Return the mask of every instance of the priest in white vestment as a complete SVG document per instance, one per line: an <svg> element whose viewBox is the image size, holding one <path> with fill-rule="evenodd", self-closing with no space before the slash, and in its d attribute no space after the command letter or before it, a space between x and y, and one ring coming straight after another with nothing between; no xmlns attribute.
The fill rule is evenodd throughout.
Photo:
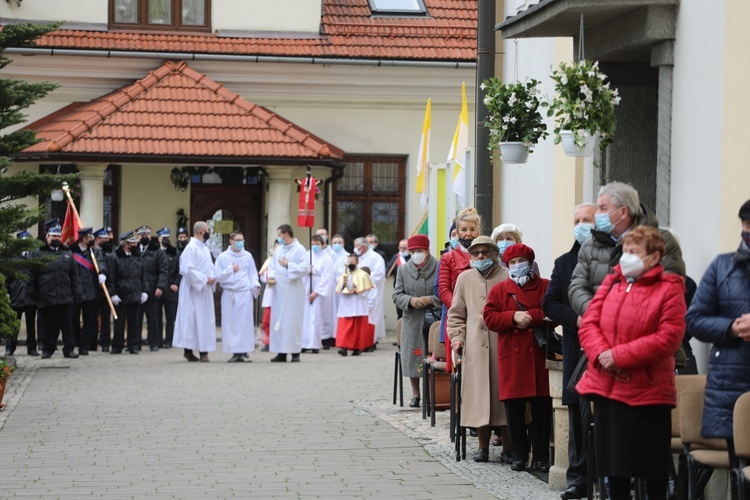
<svg viewBox="0 0 750 500"><path fill-rule="evenodd" d="M199 221L194 224L193 236L181 254L179 268L182 277L179 295L173 342L173 347L184 347L184 357L189 361L199 361L192 351L196 349L200 352L200 361L209 362L208 353L216 350L215 316L213 295L215 288L215 276L211 253L205 243L210 236L208 223Z"/></svg>
<svg viewBox="0 0 750 500"><path fill-rule="evenodd" d="M327 294L315 300L320 300L321 314L321 339L323 348L327 349L333 345L336 326L336 311L334 310L335 302L334 300L336 280L332 277ZM322 248L321 252L330 259L333 273L333 264L335 253L332 248L330 242L327 229L323 228L319 228L315 233L322 238Z"/></svg>
<svg viewBox="0 0 750 500"><path fill-rule="evenodd" d="M234 231L229 236L229 248L218 257L215 264L216 274L216 279L223 289L221 300L222 346L223 352L234 354L228 362L244 362L247 354L254 351L255 347L254 322L254 300L258 297L260 290L259 276L253 256L244 249L244 236L241 231Z"/></svg>
<svg viewBox="0 0 750 500"><path fill-rule="evenodd" d="M331 297L331 310L332 336L329 340L324 339L324 346L335 346L335 339L337 330L338 316L338 311L341 298L340 294L336 293L336 285L341 277L346 272L349 253L344 249L345 245L344 239L341 235L337 234L331 238L331 245L328 247L331 251L332 257L333 277L332 281L333 287L333 293Z"/></svg>
<svg viewBox="0 0 750 500"><path fill-rule="evenodd" d="M309 271L309 264L307 250L294 238L292 227L287 224L282 224L277 230L279 246L275 250L269 270L274 277L275 282L272 286L274 290L271 308L271 316L270 351L278 353L276 357L272 358L271 362L286 362L288 353L292 353L292 362L298 362L300 358L302 336L301 315L307 295L303 283L303 278Z"/></svg>
<svg viewBox="0 0 750 500"><path fill-rule="evenodd" d="M370 269L370 276L377 292L377 299L374 306L370 311L369 319L374 328L373 346L380 339L385 338L386 334L385 325L385 312L384 308L385 288L385 262L381 255L369 248L367 241L364 237L356 239L354 243L354 252L359 255L359 269L366 267Z"/></svg>
<svg viewBox="0 0 750 500"><path fill-rule="evenodd" d="M323 252L323 238L318 235L312 235L311 248L308 257L312 263L310 271L305 277L303 281L306 295L308 294L304 304L304 313L302 327L302 352L310 351L317 354L323 346L322 341L322 335L324 323L330 320L329 313L327 309L329 302L333 272L329 256Z"/></svg>

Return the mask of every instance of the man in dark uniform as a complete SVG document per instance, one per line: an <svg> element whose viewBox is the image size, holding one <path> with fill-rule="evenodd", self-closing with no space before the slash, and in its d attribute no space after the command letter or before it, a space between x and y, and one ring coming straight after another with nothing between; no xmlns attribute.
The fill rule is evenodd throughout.
<svg viewBox="0 0 750 500"><path fill-rule="evenodd" d="M16 313L19 320L25 314L26 334L26 344L28 356L39 356L37 350L36 327L36 304L31 296L29 282L30 274L23 263L28 257L28 252L24 251L19 257L13 259L17 264L16 271L18 277L7 280L7 287L11 306ZM7 339L5 355L14 355L17 345L17 337L19 332L16 332L15 336ZM23 231L17 234L17 239L29 239L33 236L27 231Z"/></svg>
<svg viewBox="0 0 750 500"><path fill-rule="evenodd" d="M166 323L166 328L164 342L164 348L171 348L174 330L174 324L176 319L178 292L181 277L179 273L179 258L177 250L171 243L171 231L165 227L157 232L160 244L167 257L168 268L167 287L159 300L158 323L158 329L160 337L163 330L162 317L164 316Z"/></svg>
<svg viewBox="0 0 750 500"><path fill-rule="evenodd" d="M94 254L93 243L94 238L92 228L79 228L77 241L70 248L75 264L74 268L80 287L74 291L74 297L73 320L72 325L80 355L88 355L90 349L96 351L97 319L100 284L107 280L102 268L97 272L92 257L102 257ZM99 265L100 259L96 259Z"/></svg>
<svg viewBox="0 0 750 500"><path fill-rule="evenodd" d="M109 352L111 343L111 310L106 297L99 286L97 303L99 322L99 342L102 348L102 352ZM94 237L94 243L93 250L98 263L100 267L100 272L106 274L106 263L108 256L114 252L108 232L111 228L104 227L93 233ZM94 343L93 349L96 348Z"/></svg>
<svg viewBox="0 0 750 500"><path fill-rule="evenodd" d="M158 240L151 238L151 228L144 225L137 229L139 240L139 249L145 278L148 285L147 290L148 298L141 308L141 312L138 316L138 327L139 339L141 335L144 313L147 321L148 342L151 351L157 351L162 344L161 334L158 325L159 300L167 286L168 264L165 253L161 250Z"/></svg>
<svg viewBox="0 0 750 500"><path fill-rule="evenodd" d="M63 353L66 358L77 358L75 351L75 336L72 326L73 293L80 287L75 270L75 263L70 249L62 244L61 237L62 230L57 219L45 223L47 230L44 245L30 254L30 258L45 258L49 260L44 269L33 271L30 283L37 304L39 344L42 350L42 359L50 358L56 349L59 333L62 332L63 344Z"/></svg>
<svg viewBox="0 0 750 500"><path fill-rule="evenodd" d="M120 236L121 244L109 258L107 262L108 277L107 284L111 299L116 308L117 318L114 323L114 334L110 354L121 354L124 347L124 340L125 324L127 320L127 337L128 349L131 354L138 354L140 350L140 332L137 328L137 322L141 304L146 302L148 285L144 275L143 264L135 235L131 231Z"/></svg>
<svg viewBox="0 0 750 500"><path fill-rule="evenodd" d="M186 227L180 227L177 231L177 245L176 247L178 251L178 257L187 245L190 239L190 236Z"/></svg>

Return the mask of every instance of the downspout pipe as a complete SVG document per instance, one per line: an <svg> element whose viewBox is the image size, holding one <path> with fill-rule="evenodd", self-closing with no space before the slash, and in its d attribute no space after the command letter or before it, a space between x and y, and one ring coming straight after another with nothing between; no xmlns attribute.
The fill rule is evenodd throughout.
<svg viewBox="0 0 750 500"><path fill-rule="evenodd" d="M476 84L475 165L475 176L476 182L475 203L477 211L481 218L483 227L483 234L488 234L494 226L492 218L493 214L493 172L490 159L489 144L489 129L484 124L488 116L488 109L484 103L485 93L480 86L483 81L493 76L494 72L495 45L495 36L494 24L496 16L496 0L478 0L478 32Z"/></svg>

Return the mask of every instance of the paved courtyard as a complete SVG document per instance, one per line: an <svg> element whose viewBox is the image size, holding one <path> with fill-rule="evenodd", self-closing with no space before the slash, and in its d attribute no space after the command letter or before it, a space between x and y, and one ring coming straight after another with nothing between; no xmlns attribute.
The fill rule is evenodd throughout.
<svg viewBox="0 0 750 500"><path fill-rule="evenodd" d="M262 498L273 497L296 498L470 498L547 499L560 498L544 483L526 472L518 473L497 461L499 450L491 450L491 463L477 464L470 460L477 441L469 439L469 460L456 463L447 429L448 412L440 412L435 429L421 419L421 412L391 405L394 346L385 340L376 352L356 357L341 357L334 350L302 355L302 363L270 363L271 353L251 353L252 363L225 363L230 354L210 353L210 363L187 363L179 349L116 355L98 352L75 360L64 359L60 350L49 360L27 357L23 345L16 351L19 368L9 382L5 399L6 409L0 412L0 492L0 497L61 498Z"/></svg>

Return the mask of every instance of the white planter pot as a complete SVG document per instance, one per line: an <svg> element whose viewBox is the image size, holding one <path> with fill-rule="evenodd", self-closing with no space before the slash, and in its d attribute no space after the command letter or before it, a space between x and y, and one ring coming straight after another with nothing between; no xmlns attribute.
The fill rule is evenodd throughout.
<svg viewBox="0 0 750 500"><path fill-rule="evenodd" d="M501 160L506 164L519 164L526 163L529 157L529 153L523 143L519 142L502 142L499 144L501 156Z"/></svg>
<svg viewBox="0 0 750 500"><path fill-rule="evenodd" d="M591 136L586 130L581 133L584 139L584 144L583 148L579 149L574 140L574 135L573 131L567 130L561 130L560 133L561 141L565 152L567 156L576 157L588 157L592 156L595 147L596 147L598 135Z"/></svg>

